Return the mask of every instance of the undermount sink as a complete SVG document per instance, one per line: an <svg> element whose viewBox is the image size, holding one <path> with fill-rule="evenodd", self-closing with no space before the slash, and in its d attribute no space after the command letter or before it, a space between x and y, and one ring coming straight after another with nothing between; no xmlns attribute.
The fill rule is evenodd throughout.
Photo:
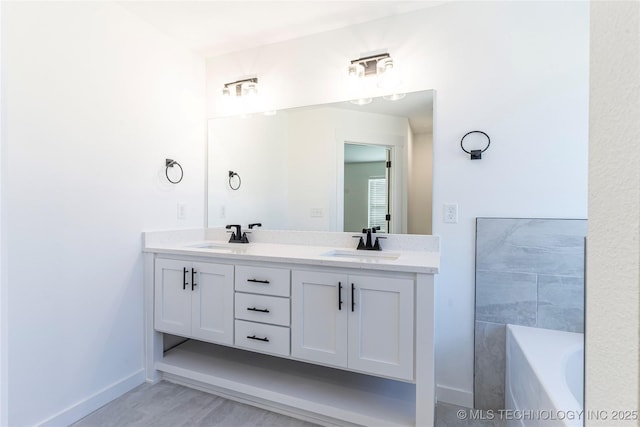
<svg viewBox="0 0 640 427"><path fill-rule="evenodd" d="M363 260L372 260L389 261L398 259L401 255L399 253L379 251L368 251L346 250L332 250L321 255L323 256L339 258L349 258Z"/></svg>
<svg viewBox="0 0 640 427"><path fill-rule="evenodd" d="M218 243L214 242L201 242L203 243L192 244L187 246L188 248L192 248L212 250L222 252L232 252L232 251L244 248L247 244Z"/></svg>

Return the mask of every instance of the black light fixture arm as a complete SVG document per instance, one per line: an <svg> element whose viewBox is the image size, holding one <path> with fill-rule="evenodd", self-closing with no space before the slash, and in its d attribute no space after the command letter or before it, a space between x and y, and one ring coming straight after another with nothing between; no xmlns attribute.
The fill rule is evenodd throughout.
<svg viewBox="0 0 640 427"><path fill-rule="evenodd" d="M252 78L250 78L238 80L234 82L225 83L224 86L227 87L236 85L244 83L258 83L258 78L256 77Z"/></svg>
<svg viewBox="0 0 640 427"><path fill-rule="evenodd" d="M351 60L351 64L359 63L363 63L371 61L378 61L382 59L388 58L390 57L390 53L385 53L383 54L373 55L356 59L355 60Z"/></svg>

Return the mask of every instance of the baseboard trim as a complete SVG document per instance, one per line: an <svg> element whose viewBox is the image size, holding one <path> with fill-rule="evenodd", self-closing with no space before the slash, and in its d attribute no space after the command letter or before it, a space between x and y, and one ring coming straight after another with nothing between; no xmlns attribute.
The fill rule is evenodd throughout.
<svg viewBox="0 0 640 427"><path fill-rule="evenodd" d="M80 401L37 424L42 427L51 427L65 425L69 425L81 419L101 407L136 387L145 382L145 372L143 368L134 373L98 391L92 395Z"/></svg>
<svg viewBox="0 0 640 427"><path fill-rule="evenodd" d="M444 386L440 385L437 385L436 390L437 401L469 408L473 408L473 392L468 391Z"/></svg>

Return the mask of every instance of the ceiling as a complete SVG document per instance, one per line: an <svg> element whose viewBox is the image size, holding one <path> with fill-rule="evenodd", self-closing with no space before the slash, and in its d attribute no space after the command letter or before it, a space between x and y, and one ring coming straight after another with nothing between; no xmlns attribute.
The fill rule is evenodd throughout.
<svg viewBox="0 0 640 427"><path fill-rule="evenodd" d="M120 5L188 48L206 57L215 56L230 52L237 51L346 27L356 24L438 5L443 2L426 0L416 1L345 1L341 0L323 1L296 0L282 1L224 1L204 0L198 1L182 0L166 1L149 0L145 1L118 1Z"/></svg>

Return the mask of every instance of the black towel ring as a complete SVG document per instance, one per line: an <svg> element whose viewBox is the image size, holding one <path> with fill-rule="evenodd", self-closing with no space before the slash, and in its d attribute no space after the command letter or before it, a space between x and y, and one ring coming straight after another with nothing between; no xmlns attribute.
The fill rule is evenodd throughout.
<svg viewBox="0 0 640 427"><path fill-rule="evenodd" d="M471 160L481 159L482 158L481 154L485 152L489 148L491 141L489 135L482 131L476 130L475 131L471 131L465 134L460 141L460 145L462 149L465 153L470 154ZM479 133L484 135L487 139L487 144L485 148L481 150L472 150L470 151L466 150L463 144L465 137L474 133Z"/></svg>
<svg viewBox="0 0 640 427"><path fill-rule="evenodd" d="M230 171L229 172L229 180L228 178L229 183L229 187L234 191L239 189L241 185L241 180L240 176L236 172ZM237 176L238 182L237 186L234 187L232 183L232 178Z"/></svg>
<svg viewBox="0 0 640 427"><path fill-rule="evenodd" d="M165 175L168 181L173 184L177 184L182 181L184 174L183 169L180 164L176 161L171 159L166 159L165 164L166 167L165 171ZM180 169L180 178L176 181L174 181L169 178L168 171L170 167L173 168L173 166L178 166Z"/></svg>

